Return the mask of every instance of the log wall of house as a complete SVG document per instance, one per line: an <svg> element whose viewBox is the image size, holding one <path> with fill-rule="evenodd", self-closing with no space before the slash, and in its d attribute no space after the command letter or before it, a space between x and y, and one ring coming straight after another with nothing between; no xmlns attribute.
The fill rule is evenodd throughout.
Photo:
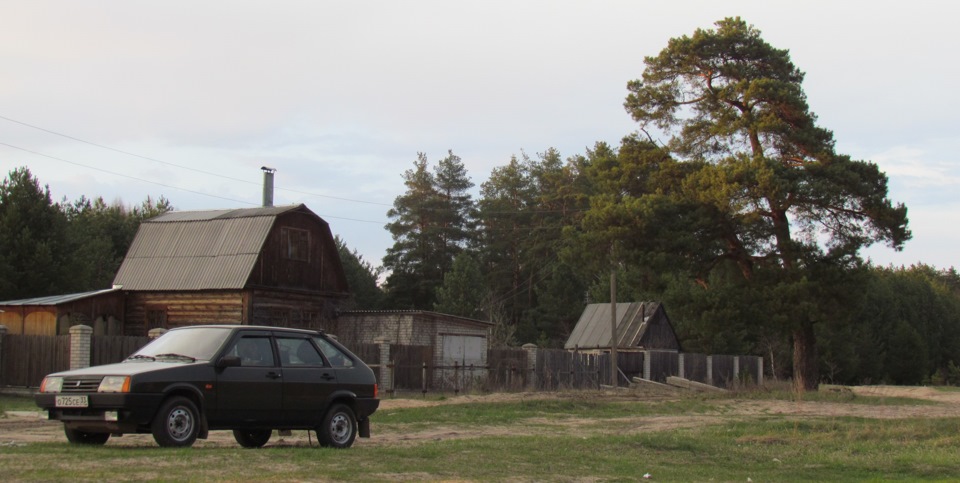
<svg viewBox="0 0 960 483"><path fill-rule="evenodd" d="M127 292L123 330L123 335L134 336L145 336L151 328L159 327L169 329L183 326L207 324L240 324L243 320L243 293L239 291L198 291L196 292Z"/></svg>
<svg viewBox="0 0 960 483"><path fill-rule="evenodd" d="M320 329L330 332L335 330L335 317L338 299L325 297L315 294L261 290L254 290L249 292L249 312L244 322L253 325L263 325L281 327Z"/></svg>

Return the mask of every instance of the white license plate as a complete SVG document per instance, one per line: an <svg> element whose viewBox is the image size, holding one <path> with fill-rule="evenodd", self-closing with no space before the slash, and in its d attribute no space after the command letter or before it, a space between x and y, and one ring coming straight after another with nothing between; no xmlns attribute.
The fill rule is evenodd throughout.
<svg viewBox="0 0 960 483"><path fill-rule="evenodd" d="M55 401L56 407L77 408L83 408L88 407L88 395L57 395Z"/></svg>

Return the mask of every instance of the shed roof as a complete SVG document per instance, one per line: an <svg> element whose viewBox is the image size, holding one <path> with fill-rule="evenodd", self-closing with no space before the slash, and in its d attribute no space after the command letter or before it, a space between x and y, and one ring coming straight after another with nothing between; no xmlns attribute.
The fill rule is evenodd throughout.
<svg viewBox="0 0 960 483"><path fill-rule="evenodd" d="M398 310L355 310L339 311L338 316L350 317L351 316L378 316L401 315L408 315L450 319L475 325L492 326L495 324L490 321L471 318L455 315L424 310L408 309L400 309Z"/></svg>
<svg viewBox="0 0 960 483"><path fill-rule="evenodd" d="M297 205L243 209L170 212L143 222L113 282L126 290L181 290L242 289L247 281L277 217L288 212L297 211L311 215L329 231L326 222L304 205Z"/></svg>
<svg viewBox="0 0 960 483"><path fill-rule="evenodd" d="M565 349L586 349L611 348L611 304L588 304L565 345ZM618 340L617 348L636 348L647 327L646 322L662 307L659 302L616 303L616 313Z"/></svg>
<svg viewBox="0 0 960 483"><path fill-rule="evenodd" d="M49 296L7 301L0 301L0 306L37 306L58 305L100 295L119 291L119 287L114 288L64 295Z"/></svg>

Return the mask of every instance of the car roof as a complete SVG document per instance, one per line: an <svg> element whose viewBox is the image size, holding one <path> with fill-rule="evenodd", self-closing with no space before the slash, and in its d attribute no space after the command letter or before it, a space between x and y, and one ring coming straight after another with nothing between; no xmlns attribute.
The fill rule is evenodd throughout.
<svg viewBox="0 0 960 483"><path fill-rule="evenodd" d="M312 335L323 334L322 330L303 329L271 326L249 325L223 324L218 324L214 325L197 325L178 327L169 330L184 330L204 328L218 328L236 330L276 331L282 332Z"/></svg>

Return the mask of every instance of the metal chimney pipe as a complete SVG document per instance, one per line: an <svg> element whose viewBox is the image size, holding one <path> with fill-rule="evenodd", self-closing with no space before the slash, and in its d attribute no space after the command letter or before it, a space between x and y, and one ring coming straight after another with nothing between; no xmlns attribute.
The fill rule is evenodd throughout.
<svg viewBox="0 0 960 483"><path fill-rule="evenodd" d="M264 166L260 168L264 171L263 188L263 194L262 203L263 207L273 207L274 189L274 174L276 169Z"/></svg>

